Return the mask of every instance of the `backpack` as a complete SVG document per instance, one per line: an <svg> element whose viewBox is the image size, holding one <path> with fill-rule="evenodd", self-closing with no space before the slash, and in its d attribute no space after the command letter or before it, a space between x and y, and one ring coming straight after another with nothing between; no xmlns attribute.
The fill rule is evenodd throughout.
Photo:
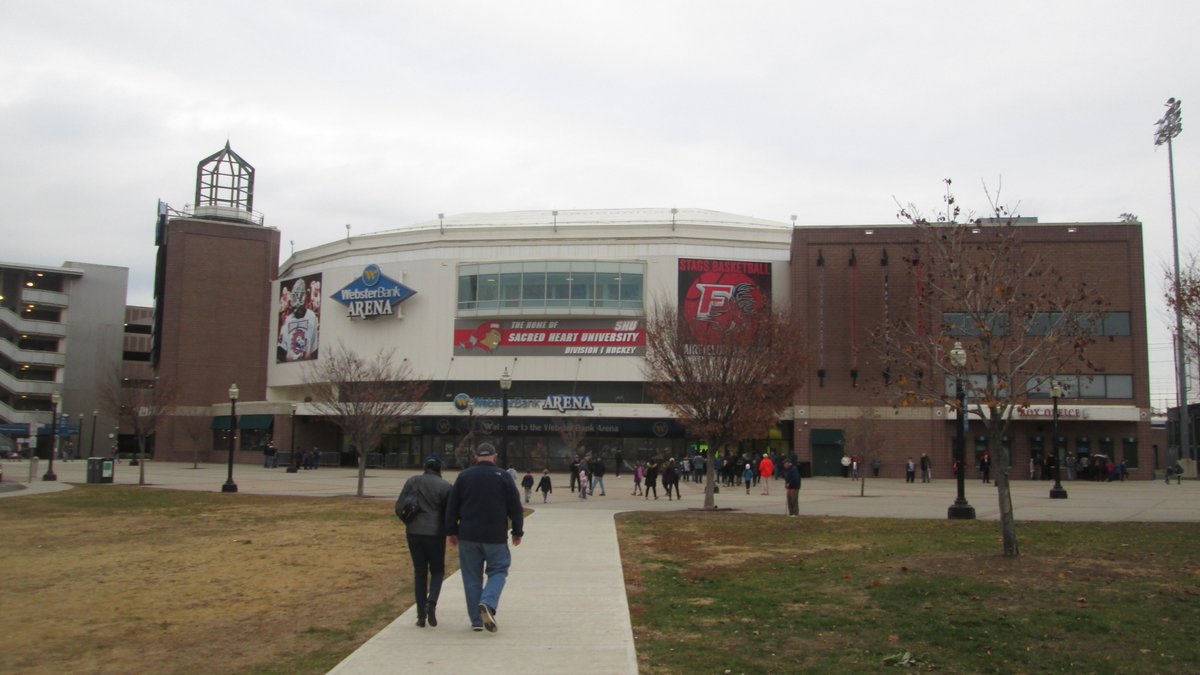
<svg viewBox="0 0 1200 675"><path fill-rule="evenodd" d="M421 511L420 505L418 500L419 492L419 488L415 488L413 493L405 497L398 497L395 507L395 512L397 516L403 523L408 524L414 521Z"/></svg>

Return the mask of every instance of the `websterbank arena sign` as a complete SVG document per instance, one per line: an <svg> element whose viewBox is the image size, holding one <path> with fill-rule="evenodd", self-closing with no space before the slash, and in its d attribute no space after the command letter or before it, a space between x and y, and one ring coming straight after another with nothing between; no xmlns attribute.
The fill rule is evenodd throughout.
<svg viewBox="0 0 1200 675"><path fill-rule="evenodd" d="M332 298L348 308L348 317L353 318L371 319L381 316L391 316L396 314L395 306L411 297L416 291L384 275L378 265L372 264L365 267L360 277L334 294Z"/></svg>

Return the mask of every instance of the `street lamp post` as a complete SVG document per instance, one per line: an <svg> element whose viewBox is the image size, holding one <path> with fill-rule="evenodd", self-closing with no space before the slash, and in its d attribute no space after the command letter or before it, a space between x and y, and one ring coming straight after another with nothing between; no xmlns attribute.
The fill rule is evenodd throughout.
<svg viewBox="0 0 1200 675"><path fill-rule="evenodd" d="M502 394L502 414L501 437L500 462L501 467L508 468L507 455L507 417L509 413L508 400L508 393L512 386L512 379L506 367L499 381Z"/></svg>
<svg viewBox="0 0 1200 675"><path fill-rule="evenodd" d="M95 456L95 440L96 428L98 420L99 410L95 408L92 413L93 417L93 424L90 441L89 457Z"/></svg>
<svg viewBox="0 0 1200 675"><path fill-rule="evenodd" d="M1061 483L1061 466L1064 460L1061 445L1059 441L1059 431L1058 422L1059 418L1058 403L1063 393L1060 383L1056 380L1052 380L1051 387L1053 429L1056 464L1055 469L1055 484L1048 495L1052 499L1067 499L1068 495Z"/></svg>
<svg viewBox="0 0 1200 675"><path fill-rule="evenodd" d="M291 407L291 417L290 426L291 440L290 461L287 470L288 473L297 473L299 470L299 463L296 451L296 415L298 408L298 404L292 402Z"/></svg>
<svg viewBox="0 0 1200 675"><path fill-rule="evenodd" d="M958 426L955 443L956 447L956 458L958 463L957 480L957 496L952 506L948 508L948 519L975 519L976 515L975 510L967 501L965 497L965 460L966 432L968 424L968 419L966 403L966 394L963 384L962 376L967 360L966 352L961 343L956 341L949 355L951 364L955 370L955 390L957 405Z"/></svg>
<svg viewBox="0 0 1200 675"><path fill-rule="evenodd" d="M61 401L61 394L56 391L51 394L52 410L52 418L50 448L48 469L42 477L43 481L56 481L57 477L53 469L54 458L57 452L58 428L58 407Z"/></svg>
<svg viewBox="0 0 1200 675"><path fill-rule="evenodd" d="M230 432L228 448L228 473L227 480L222 486L221 491L224 493L235 493L239 490L233 479L233 467L235 443L235 437L237 429L236 404L239 394L238 385L232 384L228 392L231 404L230 427Z"/></svg>
<svg viewBox="0 0 1200 675"><path fill-rule="evenodd" d="M76 431L76 441L71 456L71 460L78 459L78 455L82 453L82 432L84 421L84 413L80 412L78 416L78 425Z"/></svg>
<svg viewBox="0 0 1200 675"><path fill-rule="evenodd" d="M1194 458L1190 442L1187 389L1187 369L1182 308L1178 306L1181 299L1180 263L1177 226L1175 185L1173 165L1173 148L1172 139L1181 133L1181 100L1173 97L1166 102L1167 111L1161 119L1156 122L1158 126L1155 136L1155 145L1160 146L1166 143L1168 150L1173 250L1174 259L1173 292L1176 303L1175 312L1176 325L1175 348L1177 397L1181 413L1179 417L1179 458Z"/></svg>

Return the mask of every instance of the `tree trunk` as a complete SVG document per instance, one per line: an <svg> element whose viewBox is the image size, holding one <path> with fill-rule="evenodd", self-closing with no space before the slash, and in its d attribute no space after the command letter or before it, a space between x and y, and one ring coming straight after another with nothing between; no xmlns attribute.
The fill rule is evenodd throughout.
<svg viewBox="0 0 1200 675"><path fill-rule="evenodd" d="M706 479L704 509L709 510L716 510L714 490L715 488L716 466L715 468L717 450L710 447L710 455L707 459L706 464Z"/></svg>
<svg viewBox="0 0 1200 675"><path fill-rule="evenodd" d="M357 497L364 497L364 486L366 466L366 452L360 450L358 454L358 469L357 492Z"/></svg>
<svg viewBox="0 0 1200 675"><path fill-rule="evenodd" d="M139 486L145 486L145 438L140 434L138 434L139 473Z"/></svg>
<svg viewBox="0 0 1200 675"><path fill-rule="evenodd" d="M997 489L1004 556L1014 558L1020 556L1010 488L1009 473L1006 460L997 473L995 481Z"/></svg>

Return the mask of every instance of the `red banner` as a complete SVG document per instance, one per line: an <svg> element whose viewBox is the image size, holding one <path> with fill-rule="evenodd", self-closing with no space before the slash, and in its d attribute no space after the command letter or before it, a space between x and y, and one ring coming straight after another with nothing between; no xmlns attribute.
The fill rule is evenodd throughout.
<svg viewBox="0 0 1200 675"><path fill-rule="evenodd" d="M517 355L612 356L644 356L646 341L643 319L583 319L535 320L523 319L519 320L456 320L454 336L454 355L491 355L496 354Z"/></svg>

